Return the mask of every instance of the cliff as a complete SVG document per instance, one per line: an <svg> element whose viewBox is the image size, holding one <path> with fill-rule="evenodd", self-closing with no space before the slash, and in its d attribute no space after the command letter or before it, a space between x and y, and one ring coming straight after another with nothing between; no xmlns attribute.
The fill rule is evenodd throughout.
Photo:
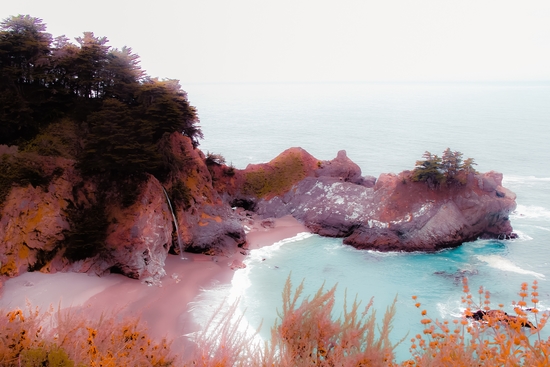
<svg viewBox="0 0 550 367"><path fill-rule="evenodd" d="M39 157L44 174L50 178L47 184L13 185L0 208L0 275L12 277L26 271L72 271L97 273L118 272L133 278L155 283L165 275L164 266L168 253L195 252L225 256L246 248L245 221L250 213L265 219L292 215L314 232L324 236L343 237L344 243L360 249L372 249L382 251L435 251L480 238L511 238L515 236L508 218L516 206L514 194L502 186L502 175L494 172L466 174L463 182L433 188L422 182L413 182L409 170L398 174L383 174L378 178L362 176L360 168L341 151L332 161L318 160L302 149L293 147L266 164L249 165L246 169L239 170L208 158L194 146L190 138L174 133L168 138L172 156L179 160L170 176L162 182L150 174L138 187L136 199L127 206L120 189L107 191L108 184L82 176L71 159ZM106 230L91 250L75 233L78 222L84 229L93 216L77 219L79 213L100 213ZM88 251L75 257L74 242ZM4 147L5 154L17 158L20 153Z"/></svg>

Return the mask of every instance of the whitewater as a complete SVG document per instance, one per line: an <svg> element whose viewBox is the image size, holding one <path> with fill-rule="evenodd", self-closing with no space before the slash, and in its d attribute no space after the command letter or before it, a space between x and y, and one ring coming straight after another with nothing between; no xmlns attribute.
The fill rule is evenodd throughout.
<svg viewBox="0 0 550 367"><path fill-rule="evenodd" d="M315 84L198 84L185 86L191 103L197 106L205 138L201 144L201 150L223 155L228 163L240 169L251 163L267 162L289 147L300 146L319 159L333 159L342 148L361 167L363 175L377 176L382 173L411 169L426 150L439 155L448 147L476 160L478 172L494 170L504 174L503 185L517 194L517 208L510 218L518 238L513 240L480 240L434 254L412 253L383 253L357 250L342 244L342 240L306 234L252 252L246 261L247 268L236 271L232 285L207 288L197 301L196 311L226 295L240 300L240 308L252 329L263 323L260 336L266 339L280 309L283 284L290 275L294 285L304 281L306 294L314 294L323 283L326 289L338 284L336 311L342 309L346 294L350 303L356 296L365 306L373 296L379 318L397 295L397 313L392 334L395 342L422 330L419 312L411 298L415 294L432 318L452 320L462 312L462 276L468 277L472 292L483 286L490 291L493 306L503 303L509 312L523 282L539 282L540 308L550 309L550 248L548 244L550 222L550 83L470 83L402 84L319 83ZM398 360L408 356L409 341L405 341L397 348ZM201 319L208 315L196 314Z"/></svg>

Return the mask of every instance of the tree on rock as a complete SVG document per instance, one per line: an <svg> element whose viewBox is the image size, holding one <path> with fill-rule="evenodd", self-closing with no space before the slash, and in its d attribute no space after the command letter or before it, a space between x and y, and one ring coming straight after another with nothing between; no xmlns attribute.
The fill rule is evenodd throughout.
<svg viewBox="0 0 550 367"><path fill-rule="evenodd" d="M457 151L453 152L449 147L443 153L441 162L443 171L447 181L451 181L457 174L461 167L463 154Z"/></svg>
<svg viewBox="0 0 550 367"><path fill-rule="evenodd" d="M424 160L420 160L416 162L416 166L413 171L411 179L416 182L420 181L425 182L431 187L436 187L440 185L445 179L443 172L442 159L438 156L426 151L423 155Z"/></svg>
<svg viewBox="0 0 550 367"><path fill-rule="evenodd" d="M411 180L415 182L426 182L430 187L434 188L446 183L448 185L452 183L456 183L465 184L466 175L472 173L477 173L473 166L475 164L473 158L468 158L462 161L463 153L457 151L453 151L448 147L443 153L442 158L427 151L423 155L424 160L418 160L412 173Z"/></svg>

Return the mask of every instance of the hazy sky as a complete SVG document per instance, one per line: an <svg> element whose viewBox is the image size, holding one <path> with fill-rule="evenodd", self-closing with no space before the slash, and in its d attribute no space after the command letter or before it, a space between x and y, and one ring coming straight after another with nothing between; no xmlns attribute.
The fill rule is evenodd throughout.
<svg viewBox="0 0 550 367"><path fill-rule="evenodd" d="M0 18L21 14L29 14L44 20L53 36L64 34L72 39L85 31L93 31L96 36L106 36L114 47L130 46L141 58L143 67L149 75L179 79L184 83L197 82L328 81L451 81L550 80L550 1L420 0L305 1L299 0L194 0L152 1L100 0L96 1L58 0L5 0L0 7Z"/></svg>

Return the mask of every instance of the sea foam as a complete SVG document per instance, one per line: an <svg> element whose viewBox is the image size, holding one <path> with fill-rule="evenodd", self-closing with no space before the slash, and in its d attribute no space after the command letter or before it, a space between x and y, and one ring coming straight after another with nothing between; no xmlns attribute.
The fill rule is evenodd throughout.
<svg viewBox="0 0 550 367"><path fill-rule="evenodd" d="M531 275L536 277L540 279L544 279L546 275L521 268L513 263L509 260L497 255L477 255L477 258L482 261L486 262L489 266L500 270L522 274Z"/></svg>
<svg viewBox="0 0 550 367"><path fill-rule="evenodd" d="M513 220L530 219L537 219L546 220L550 221L550 210L540 206L526 205L518 204L516 210L512 213L511 217Z"/></svg>

